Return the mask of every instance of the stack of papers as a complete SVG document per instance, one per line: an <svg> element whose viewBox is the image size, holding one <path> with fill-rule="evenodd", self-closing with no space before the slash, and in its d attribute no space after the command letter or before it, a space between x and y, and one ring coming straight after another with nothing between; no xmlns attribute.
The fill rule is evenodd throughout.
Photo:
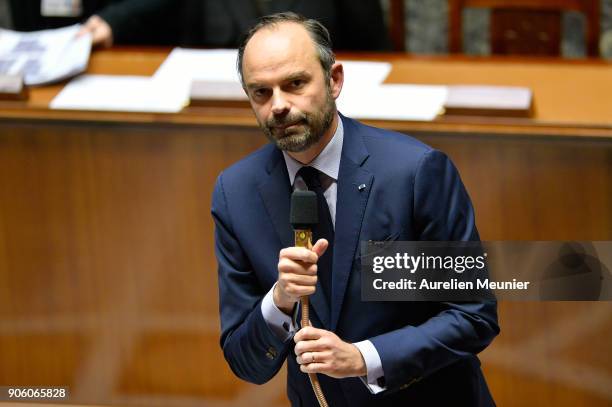
<svg viewBox="0 0 612 407"><path fill-rule="evenodd" d="M175 48L152 77L134 76L85 75L70 82L51 103L51 108L58 109L166 113L177 113L189 103L190 86L194 80L201 80L229 82L239 82L235 67L237 50L191 50Z"/></svg>
<svg viewBox="0 0 612 407"><path fill-rule="evenodd" d="M76 25L63 28L24 33L8 30L0 29L0 75L22 75L26 85L38 85L51 83L65 79L85 71L89 60L92 40L89 34L78 37L76 35L80 29L80 25Z"/></svg>
<svg viewBox="0 0 612 407"><path fill-rule="evenodd" d="M350 61L342 61L345 74L343 89L337 101L338 110L347 116L359 119L406 120L433 120L440 112L446 98L446 87L440 86L393 84L383 84L391 70L391 64L378 62Z"/></svg>
<svg viewBox="0 0 612 407"><path fill-rule="evenodd" d="M171 98L181 100L181 106L188 106L193 83L203 83L219 83L228 88L241 88L238 74L236 68L237 50L233 49L198 50L175 48L170 54L153 76L153 81L157 83L173 83Z"/></svg>
<svg viewBox="0 0 612 407"><path fill-rule="evenodd" d="M183 99L176 97L171 83L155 83L150 77L142 76L83 75L71 81L53 100L49 106L53 109L137 112L175 113L181 110L183 106Z"/></svg>
<svg viewBox="0 0 612 407"><path fill-rule="evenodd" d="M454 85L448 87L448 96L445 103L446 114L483 115L509 117L529 117L533 109L533 96L532 92L529 88L521 87L485 86L476 86Z"/></svg>
<svg viewBox="0 0 612 407"><path fill-rule="evenodd" d="M194 81L240 86L236 68L237 50L196 50L175 48L152 77L87 75L73 81L64 88L50 106L56 109L79 109L154 112L178 112L189 103L191 86ZM348 116L363 119L417 120L433 120L442 109L447 93L445 86L400 85L383 83L391 70L391 64L384 62L342 61L345 78L342 92L337 102L339 111Z"/></svg>
<svg viewBox="0 0 612 407"><path fill-rule="evenodd" d="M447 95L447 86L439 86L397 84L382 84L378 86L365 87L358 89L352 88L344 89L337 102L339 111L350 117L362 119L399 120L428 121L435 119L442 111Z"/></svg>

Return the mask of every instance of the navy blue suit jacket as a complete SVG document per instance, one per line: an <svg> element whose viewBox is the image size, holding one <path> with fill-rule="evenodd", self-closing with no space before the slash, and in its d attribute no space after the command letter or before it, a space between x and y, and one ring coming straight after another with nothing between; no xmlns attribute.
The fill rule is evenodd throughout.
<svg viewBox="0 0 612 407"><path fill-rule="evenodd" d="M471 203L455 167L445 155L408 136L367 126L343 116L344 139L338 179L333 268L332 300L329 306L320 289L311 297L312 325L333 331L342 339L352 343L369 338L381 357L387 391L372 395L358 378L334 379L319 374L323 389L331 406L425 406L486 406L494 404L482 375L476 354L485 348L499 331L495 303L361 302L359 242L370 240L478 240ZM317 406L307 375L301 373L295 359L293 341L282 342L269 328L262 316L261 300L277 280L278 251L294 245L289 218L291 186L282 153L271 143L226 170L218 178L213 197L212 212L216 226L216 252L218 263L221 324L221 343L225 357L234 373L243 379L255 383L265 383L288 361L287 392L292 405Z"/></svg>

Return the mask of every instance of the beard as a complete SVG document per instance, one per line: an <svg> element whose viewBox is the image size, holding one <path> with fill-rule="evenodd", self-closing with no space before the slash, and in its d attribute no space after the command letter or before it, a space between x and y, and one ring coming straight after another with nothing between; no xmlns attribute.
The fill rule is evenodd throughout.
<svg viewBox="0 0 612 407"><path fill-rule="evenodd" d="M279 118L274 117L264 123L260 121L259 124L266 137L277 146L280 150L290 152L301 152L306 150L319 141L330 127L332 122L336 106L330 91L328 91L324 106L320 111L312 113L305 113L301 112L287 115Z"/></svg>

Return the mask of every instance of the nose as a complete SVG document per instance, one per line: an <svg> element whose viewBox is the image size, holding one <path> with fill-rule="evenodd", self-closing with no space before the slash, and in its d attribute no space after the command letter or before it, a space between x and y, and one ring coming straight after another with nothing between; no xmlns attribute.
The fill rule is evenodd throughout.
<svg viewBox="0 0 612 407"><path fill-rule="evenodd" d="M275 115L281 115L287 113L290 109L290 105L283 91L279 89L274 89L272 97L272 113Z"/></svg>

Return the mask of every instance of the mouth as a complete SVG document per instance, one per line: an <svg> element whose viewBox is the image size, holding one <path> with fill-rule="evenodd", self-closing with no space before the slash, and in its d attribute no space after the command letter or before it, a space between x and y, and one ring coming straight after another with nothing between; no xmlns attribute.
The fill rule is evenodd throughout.
<svg viewBox="0 0 612 407"><path fill-rule="evenodd" d="M298 120L298 121L291 123L284 124L276 126L272 126L273 129L276 130L285 130L294 127L299 126L304 124L304 121L302 120Z"/></svg>

